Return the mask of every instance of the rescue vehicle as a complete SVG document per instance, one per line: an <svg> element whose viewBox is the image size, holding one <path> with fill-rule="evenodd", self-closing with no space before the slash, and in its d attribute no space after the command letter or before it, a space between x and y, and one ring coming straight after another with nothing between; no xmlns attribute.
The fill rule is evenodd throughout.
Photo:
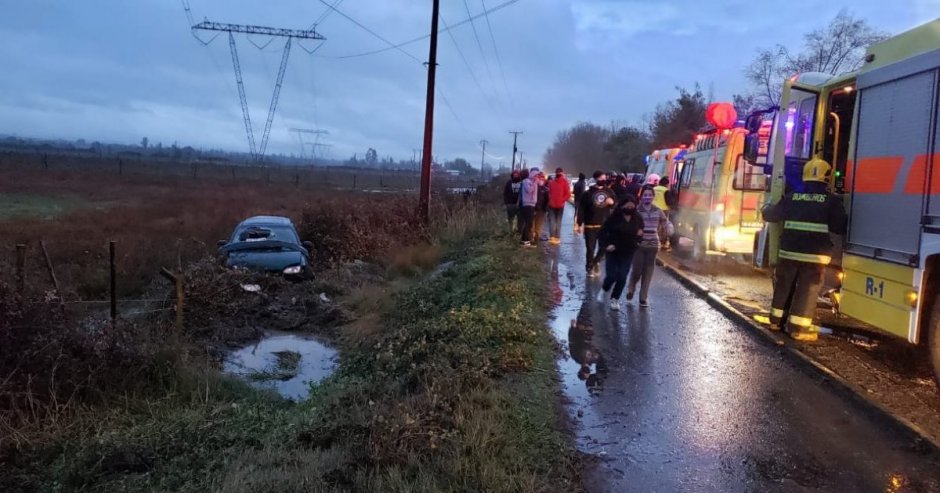
<svg viewBox="0 0 940 493"><path fill-rule="evenodd" d="M678 162L682 160L686 153L686 146L681 147L657 150L654 151L646 157L646 164L647 164L645 176L649 176L653 173L661 178L668 178L670 183L676 183L678 179Z"/></svg>
<svg viewBox="0 0 940 493"><path fill-rule="evenodd" d="M940 103L940 19L936 20L869 47L861 70L841 76L814 73L800 74L785 82L775 132L778 136L773 147L770 201L776 202L788 190L800 190L802 165L814 157L821 157L834 166L829 186L834 193L843 195L849 217L848 235L833 242L842 250L833 257L835 284L832 298L841 312L889 334L929 347L936 377L940 382L940 134L938 130ZM755 251L755 261L771 265L776 261L780 230L777 225L766 229L766 240ZM746 145L747 160L753 161L757 153L756 120L750 119L745 126L753 132Z"/></svg>
<svg viewBox="0 0 940 493"><path fill-rule="evenodd" d="M743 157L745 137L748 132L741 127L698 134L684 156L677 163L679 208L673 219L678 235L693 240L693 257L701 258L710 253L731 253L750 254L753 250L755 233L762 228L759 210L766 187L766 177L763 165L746 161Z"/></svg>

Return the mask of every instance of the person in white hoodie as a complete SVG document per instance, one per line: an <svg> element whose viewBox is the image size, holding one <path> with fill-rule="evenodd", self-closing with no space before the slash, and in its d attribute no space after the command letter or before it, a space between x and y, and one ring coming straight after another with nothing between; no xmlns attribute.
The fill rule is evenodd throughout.
<svg viewBox="0 0 940 493"><path fill-rule="evenodd" d="M520 219L521 239L521 244L526 247L530 247L535 246L533 235L535 210L538 201L540 182L540 170L536 167L530 168L529 177L523 180L520 192L520 210L519 215Z"/></svg>

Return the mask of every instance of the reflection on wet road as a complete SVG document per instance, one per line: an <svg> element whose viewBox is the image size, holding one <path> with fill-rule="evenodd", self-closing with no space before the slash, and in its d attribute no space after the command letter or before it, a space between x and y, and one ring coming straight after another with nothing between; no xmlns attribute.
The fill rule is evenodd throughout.
<svg viewBox="0 0 940 493"><path fill-rule="evenodd" d="M752 338L660 270L654 275L650 310L626 303L621 312L610 311L600 289L601 279L585 279L583 238L571 234L571 210L567 211L564 244L549 249L553 295L558 303L552 324L556 337L568 346L568 357L558 363L581 451L597 458L597 466L585 473L587 491L883 491L940 491L940 456L876 416L872 416L809 371L796 367L773 348Z"/></svg>

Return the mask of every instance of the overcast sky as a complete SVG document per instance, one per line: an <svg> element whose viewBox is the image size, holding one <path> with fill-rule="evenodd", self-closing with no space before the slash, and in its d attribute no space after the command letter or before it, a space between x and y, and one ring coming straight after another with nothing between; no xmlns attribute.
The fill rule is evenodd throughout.
<svg viewBox="0 0 940 493"><path fill-rule="evenodd" d="M896 33L940 16L940 0L770 1L738 0L519 0L489 16L492 38L485 18L461 26L440 34L434 155L444 158L464 157L478 165L481 139L489 140L487 161L495 164L511 155L511 130L523 130L519 146L531 163L538 162L557 131L580 121L638 123L660 102L675 96L674 86L713 88L717 100L748 90L742 71L758 47L780 43L798 47L802 33L826 24L843 6L886 32ZM227 37L223 34L205 47L191 35L181 0L0 0L0 134L138 143L145 136L153 142L248 151ZM388 46L337 12L331 12L317 28L328 40L311 56L316 43L307 41L293 46L270 139L269 152L300 153L300 144L289 128L323 129L330 133L320 141L330 145L328 157L344 159L374 146L380 155L409 160L422 141L427 70L419 62L396 49L366 56L343 58ZM194 19L305 30L328 9L320 0L189 0ZM395 44L429 33L431 0L344 0L338 10ZM236 36L256 140L260 141L284 41L276 38L262 50L267 38ZM507 0L442 0L442 28L463 20ZM428 59L427 39L402 48L420 61Z"/></svg>

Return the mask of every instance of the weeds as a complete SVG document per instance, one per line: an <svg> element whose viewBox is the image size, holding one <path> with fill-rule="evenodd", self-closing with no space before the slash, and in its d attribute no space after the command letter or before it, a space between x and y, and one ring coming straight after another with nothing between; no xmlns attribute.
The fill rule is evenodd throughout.
<svg viewBox="0 0 940 493"><path fill-rule="evenodd" d="M187 321L179 343L187 349L166 355L168 327L123 325L109 331L91 331L48 313L25 311L6 287L0 289L0 337L13 339L30 358L31 374L19 372L16 354L2 347L2 409L15 409L5 423L20 436L0 446L0 490L329 491L576 491L567 441L555 424L554 342L546 330L544 266L537 254L523 253L495 233L501 222L470 204L447 203L434 229L424 229L402 199L386 198L382 208L321 203L308 209L301 223L304 237L312 239L323 262L314 283L294 284L224 270L210 259L192 262L186 274ZM339 372L313 388L309 399L296 405L217 374L214 359L198 350L246 335L231 328L249 330L274 321L303 328L342 326L330 334L343 349ZM67 401L71 415L42 435L20 425L24 422L50 423L48 416L28 416L39 394L47 410ZM301 363L297 353L285 352L268 376L287 376ZM445 258L454 266L434 276L418 277ZM246 282L263 284L262 296L239 289ZM35 326L45 322L46 331L16 332L20 326ZM42 391L20 393L41 382ZM387 273L401 277L387 282ZM320 301L320 292L334 300Z"/></svg>

